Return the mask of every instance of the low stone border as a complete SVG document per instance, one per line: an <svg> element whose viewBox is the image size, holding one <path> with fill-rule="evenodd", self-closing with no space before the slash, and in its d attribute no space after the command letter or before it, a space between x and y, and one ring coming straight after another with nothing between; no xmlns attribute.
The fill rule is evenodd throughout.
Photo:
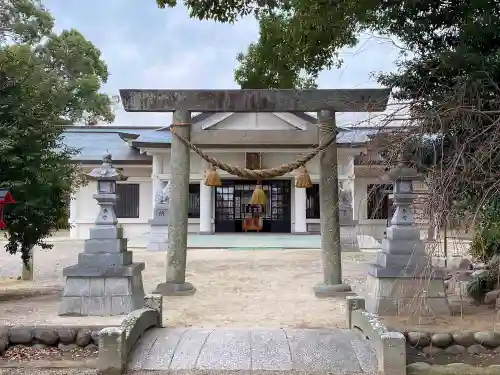
<svg viewBox="0 0 500 375"><path fill-rule="evenodd" d="M70 351L78 347L86 347L89 349L97 350L99 333L103 326L67 327L69 326L5 326L0 328L0 355L3 355L8 348L13 346L20 345L32 346L36 348L56 347L63 351Z"/></svg>
<svg viewBox="0 0 500 375"><path fill-rule="evenodd" d="M369 313L365 310L365 299L358 296L346 296L346 321L349 329L359 329L369 340L376 353L378 365L378 373L382 375L406 375L406 338L402 333L389 331L386 326L382 323L377 315Z"/></svg>
<svg viewBox="0 0 500 375"><path fill-rule="evenodd" d="M348 329L359 329L370 341L376 352L380 374L389 375L453 375L457 374L472 375L500 375L500 365L493 365L485 367L477 367L462 363L453 363L445 365L433 365L423 362L417 362L406 365L406 344L422 349L423 354L434 355L441 353L454 354L460 354L466 351L470 354L484 354L494 350L500 354L500 334L492 331L476 332L460 331L452 333L404 332L392 332L385 326L377 315L369 313L365 310L365 300L358 296L347 296L346 301L346 318Z"/></svg>
<svg viewBox="0 0 500 375"><path fill-rule="evenodd" d="M137 342L147 329L162 326L163 312L162 308L163 304L163 296L154 294L146 296L144 300L144 308L134 311L127 315L119 327L110 327L102 329L99 334L98 373L109 375L122 375L126 370L129 355Z"/></svg>
<svg viewBox="0 0 500 375"><path fill-rule="evenodd" d="M407 366L407 375L496 375L500 374L500 365L494 365L486 367L477 367L462 363L453 363L445 365L432 365L422 362L414 363Z"/></svg>
<svg viewBox="0 0 500 375"><path fill-rule="evenodd" d="M48 286L28 286L16 288L10 288L7 286L0 288L0 302L4 302L22 299L27 298L31 298L52 295L60 295L62 291L61 285L56 285L52 286L50 285Z"/></svg>
<svg viewBox="0 0 500 375"><path fill-rule="evenodd" d="M500 334L496 332L490 331L470 332L472 331L459 331L451 333L434 333L410 331L408 332L403 332L409 344L415 348L421 349L423 354L430 356L436 355L442 353L453 355L461 354L466 352L473 355L490 353L493 350L500 354Z"/></svg>

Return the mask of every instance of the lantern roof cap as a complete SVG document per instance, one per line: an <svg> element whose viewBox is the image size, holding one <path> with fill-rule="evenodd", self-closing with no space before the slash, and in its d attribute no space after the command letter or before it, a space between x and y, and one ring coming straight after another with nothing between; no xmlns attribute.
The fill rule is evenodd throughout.
<svg viewBox="0 0 500 375"><path fill-rule="evenodd" d="M404 162L399 162L394 168L389 171L383 176L383 180L388 181L404 180L411 181L420 181L424 179L424 178L417 170L408 165Z"/></svg>
<svg viewBox="0 0 500 375"><path fill-rule="evenodd" d="M115 168L112 164L112 157L111 153L107 152L103 155L101 166L93 169L88 173L85 174L92 179L101 180L114 181L123 180L127 179L122 174L120 170Z"/></svg>

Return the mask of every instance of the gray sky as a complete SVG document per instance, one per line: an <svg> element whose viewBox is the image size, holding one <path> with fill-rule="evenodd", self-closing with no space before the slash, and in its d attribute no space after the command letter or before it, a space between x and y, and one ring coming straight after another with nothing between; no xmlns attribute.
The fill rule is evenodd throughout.
<svg viewBox="0 0 500 375"><path fill-rule="evenodd" d="M258 28L254 18L246 18L233 25L220 24L210 21L190 20L184 7L162 10L157 8L155 0L43 0L56 19L56 29L76 28L100 49L109 68L110 79L103 89L111 95L117 95L120 88L183 89L219 89L238 88L233 79L237 53L245 51L249 43L257 39ZM378 87L371 75L374 72L395 70L394 62L398 56L398 50L390 41L365 35L356 48L343 51L344 67L322 73L318 83L321 88L359 88ZM126 113L119 108L116 112L115 125L151 125L164 126L170 124L171 116L167 114ZM353 115L337 114L338 125L348 125L367 116L363 114Z"/></svg>

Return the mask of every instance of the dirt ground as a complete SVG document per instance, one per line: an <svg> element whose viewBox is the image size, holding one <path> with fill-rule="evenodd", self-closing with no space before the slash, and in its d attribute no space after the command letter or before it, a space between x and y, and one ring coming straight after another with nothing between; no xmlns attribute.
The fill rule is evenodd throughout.
<svg viewBox="0 0 500 375"><path fill-rule="evenodd" d="M292 327L312 328L317 327L345 327L345 303L343 299L315 299L312 287L322 280L320 253L316 251L286 251L265 251L243 252L234 251L198 252L201 258L193 257L188 267L188 277L198 289L196 294L190 299L180 297L168 299L166 307L166 324L173 326L184 325L201 326ZM359 291L364 281L363 271L366 260L372 258L371 254L350 255L344 255L344 279Z"/></svg>
<svg viewBox="0 0 500 375"><path fill-rule="evenodd" d="M390 327L408 331L413 331L437 333L446 333L463 330L474 331L488 331L490 330L500 332L500 312L496 309L490 306L477 306L473 305L467 300L460 301L457 297L448 299L451 301L451 306L454 316L407 316L389 317L383 318L383 322Z"/></svg>
<svg viewBox="0 0 500 375"><path fill-rule="evenodd" d="M169 326L195 326L212 327L216 326L273 327L345 327L345 300L319 299L315 298L312 288L315 284L322 281L321 254L318 250L273 250L251 251L207 250L190 250L188 255L187 280L193 283L197 289L196 295L188 297L167 297L164 301L164 323ZM52 320L57 314L57 296L40 297L0 303L0 324L10 324L14 321L20 324L34 323ZM52 250L46 252L47 256L54 257L61 253L58 263L53 262L51 271L45 268L50 267L49 261L35 263L39 280L45 282L57 280L61 283L60 269L76 260L76 254L81 250L68 248L59 242ZM146 270L143 274L146 293L153 291L157 284L164 281L165 273L165 259L164 254L142 250L134 250L135 261L142 261L146 263ZM374 257L371 253L349 253L343 257L344 277L358 292L363 287L365 264Z"/></svg>
<svg viewBox="0 0 500 375"><path fill-rule="evenodd" d="M164 323L169 326L197 326L210 327L219 326L254 327L345 327L345 303L343 299L317 299L311 288L322 280L321 254L319 250L269 250L249 251L204 249L188 251L187 279L197 287L196 295L188 297L166 297L164 301ZM388 319L387 324L392 327L401 327L434 332L467 329L477 331L481 330L500 329L499 319L495 310L485 307L477 307L465 304L463 316L445 316L432 318L402 317ZM22 324L53 323L57 315L58 295L0 302L0 324ZM56 243L53 249L35 253L35 285L62 285L62 267L76 263L78 253L83 250L82 242L69 241ZM364 295L364 284L367 264L374 259L375 253L344 253L343 258L343 277L359 295ZM153 252L133 248L135 261L147 263L143 276L146 294L152 292L158 283L165 281L165 258L163 253ZM15 277L20 272L20 259L0 251L0 277Z"/></svg>

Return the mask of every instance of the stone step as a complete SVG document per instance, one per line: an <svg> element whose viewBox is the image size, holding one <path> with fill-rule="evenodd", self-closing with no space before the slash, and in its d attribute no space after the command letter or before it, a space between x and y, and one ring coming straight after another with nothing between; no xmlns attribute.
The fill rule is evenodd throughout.
<svg viewBox="0 0 500 375"><path fill-rule="evenodd" d="M161 328L148 330L140 340L131 354L128 368L133 371L142 370L162 370L169 373L179 372L192 373L205 373L213 371L256 373L274 371L286 372L348 375L376 374L377 362L374 351L361 334L356 331L337 329L295 329L291 328L279 329L254 328L250 329L214 328L187 328Z"/></svg>

